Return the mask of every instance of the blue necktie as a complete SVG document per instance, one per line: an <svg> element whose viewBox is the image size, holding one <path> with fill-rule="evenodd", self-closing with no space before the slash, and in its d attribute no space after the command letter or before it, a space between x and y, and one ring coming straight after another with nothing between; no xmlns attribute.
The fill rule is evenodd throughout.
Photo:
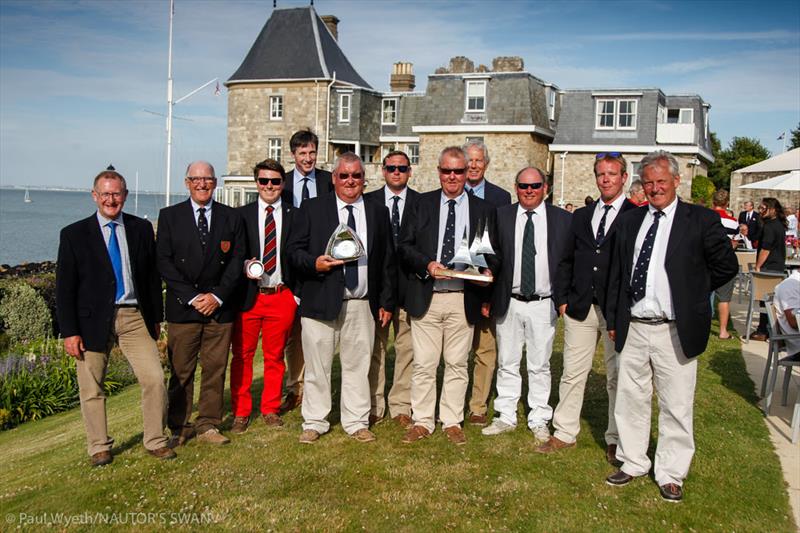
<svg viewBox="0 0 800 533"><path fill-rule="evenodd" d="M115 276L116 282L115 302L121 299L125 292L122 265L121 253L116 233L117 224L114 222L110 222L106 225L110 228L110 236L108 246L108 251Z"/></svg>
<svg viewBox="0 0 800 533"><path fill-rule="evenodd" d="M658 229L660 217L664 215L663 211L655 211L653 214L653 221L645 236L634 270L631 282L631 298L634 303L638 302L645 296L647 275L656 235Z"/></svg>

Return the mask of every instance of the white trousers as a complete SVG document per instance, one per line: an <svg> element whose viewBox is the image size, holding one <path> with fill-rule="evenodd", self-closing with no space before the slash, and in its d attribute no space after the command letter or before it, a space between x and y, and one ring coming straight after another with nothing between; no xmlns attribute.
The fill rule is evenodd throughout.
<svg viewBox="0 0 800 533"><path fill-rule="evenodd" d="M503 422L515 426L517 422L517 405L520 399L522 382L520 368L523 346L526 350L526 364L528 376L528 424L530 428L546 424L552 417L552 409L548 404L551 386L550 359L555 331L557 315L551 299L529 302L523 302L511 298L507 314L496 321L498 353L497 396L494 402L494 410Z"/></svg>
<svg viewBox="0 0 800 533"><path fill-rule="evenodd" d="M324 321L305 317L301 318L303 351L305 358L304 394L302 404L303 428L325 433L331 428L327 418L331 410L332 399L331 384L331 373L334 354L338 344L340 357L342 381L340 403L340 418L343 430L350 434L367 427L370 408L369 370L374 338L375 323L367 300L345 300L336 321Z"/></svg>
<svg viewBox="0 0 800 533"><path fill-rule="evenodd" d="M693 438L693 405L696 380L697 360L685 358L681 348L675 323L653 325L631 322L625 345L619 356L619 375L615 413L619 436L617 459L623 462L622 471L633 476L647 475L652 465L647 455L650 435L652 391L655 384L659 407L658 434L654 468L655 480L659 486L669 483L681 485L689 470L695 448Z"/></svg>
<svg viewBox="0 0 800 533"><path fill-rule="evenodd" d="M614 416L618 369L618 356L606 330L606 322L598 305L592 305L586 318L581 321L564 314L564 339L563 370L559 387L559 402L555 409L553 418L554 436L560 440L569 443L575 442L580 429L580 418L588 376L591 369L598 341L598 337L602 338L606 371L606 387L608 398L608 425L605 434L606 444L617 444L618 434Z"/></svg>

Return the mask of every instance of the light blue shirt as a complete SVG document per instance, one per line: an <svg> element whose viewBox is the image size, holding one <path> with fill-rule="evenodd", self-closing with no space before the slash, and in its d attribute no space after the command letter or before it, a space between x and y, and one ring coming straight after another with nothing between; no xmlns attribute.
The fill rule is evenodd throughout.
<svg viewBox="0 0 800 533"><path fill-rule="evenodd" d="M315 198L317 194L316 177L314 168L306 177L295 167L293 171L293 200L295 208L300 207L302 200L303 180L308 177L308 182L309 198Z"/></svg>
<svg viewBox="0 0 800 533"><path fill-rule="evenodd" d="M199 217L199 209L203 207L206 209L205 214L207 220L209 233L211 229L211 220L213 200L211 200L204 206L197 204L194 200L190 198L190 201L193 209L195 224L198 225Z"/></svg>
<svg viewBox="0 0 800 533"><path fill-rule="evenodd" d="M485 200L485 179L481 179L480 183L477 186L473 187L467 182L465 185L465 189L468 194L471 189L474 193L474 196L478 197Z"/></svg>
<svg viewBox="0 0 800 533"><path fill-rule="evenodd" d="M116 219L112 220L105 217L98 211L97 214L97 219L100 226L106 247L108 248L111 236L111 228L109 224L117 224L116 233L121 255L124 290L122 297L114 303L119 304L129 304L134 305L138 304L133 283L131 266L125 228L121 214Z"/></svg>
<svg viewBox="0 0 800 533"><path fill-rule="evenodd" d="M466 232L468 241L469 231L469 201L465 190L460 196L456 197L455 214L456 221L455 226L455 233L454 252L459 248ZM449 210L448 202L450 199L442 191L440 199L440 208L439 227L437 251L437 261L441 262L443 242ZM450 280L436 280L434 283L434 291L444 291L463 290L463 280L459 279L454 279ZM456 268L463 269L462 265L456 264Z"/></svg>

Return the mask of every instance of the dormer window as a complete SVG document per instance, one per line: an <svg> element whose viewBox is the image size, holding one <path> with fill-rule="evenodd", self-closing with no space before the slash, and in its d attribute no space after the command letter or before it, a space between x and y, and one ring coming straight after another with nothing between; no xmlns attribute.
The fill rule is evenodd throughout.
<svg viewBox="0 0 800 533"><path fill-rule="evenodd" d="M396 125L397 121L397 98L390 98L382 100L382 125Z"/></svg>
<svg viewBox="0 0 800 533"><path fill-rule="evenodd" d="M487 82L484 80L466 80L466 112L471 113L486 112L486 94Z"/></svg>
<svg viewBox="0 0 800 533"><path fill-rule="evenodd" d="M637 100L633 99L597 99L596 108L596 129L601 130L635 130L637 126Z"/></svg>

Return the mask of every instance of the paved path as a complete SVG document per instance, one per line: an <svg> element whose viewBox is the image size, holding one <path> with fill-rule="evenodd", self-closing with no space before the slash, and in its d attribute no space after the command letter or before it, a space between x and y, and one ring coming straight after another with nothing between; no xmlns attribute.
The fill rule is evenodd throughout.
<svg viewBox="0 0 800 533"><path fill-rule="evenodd" d="M792 375L787 406L781 406L783 375L784 370L780 368L771 403L770 414L765 420L776 453L780 459L785 479L788 485L787 489L796 524L800 527L800 444L792 444L790 424L797 395L800 388L800 377L796 371ZM764 369L766 364L768 348L768 342L751 341L741 343L742 353L749 374L756 387L756 394L760 396L760 391ZM744 299L742 304L737 303L737 295L734 294L731 311L736 331L744 336L747 305ZM754 312L754 321L756 325L759 319ZM741 342L736 339L729 342Z"/></svg>

